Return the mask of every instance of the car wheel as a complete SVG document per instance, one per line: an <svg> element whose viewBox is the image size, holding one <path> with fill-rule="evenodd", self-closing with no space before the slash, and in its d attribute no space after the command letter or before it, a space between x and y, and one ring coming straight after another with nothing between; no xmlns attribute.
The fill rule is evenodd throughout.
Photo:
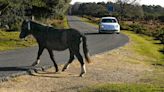
<svg viewBox="0 0 164 92"><path fill-rule="evenodd" d="M99 29L98 33L101 34L102 33Z"/></svg>
<svg viewBox="0 0 164 92"><path fill-rule="evenodd" d="M120 32L116 32L116 34L120 34Z"/></svg>

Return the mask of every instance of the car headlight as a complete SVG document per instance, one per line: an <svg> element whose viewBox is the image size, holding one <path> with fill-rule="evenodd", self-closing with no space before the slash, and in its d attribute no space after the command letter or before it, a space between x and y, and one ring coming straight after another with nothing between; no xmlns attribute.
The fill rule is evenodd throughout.
<svg viewBox="0 0 164 92"><path fill-rule="evenodd" d="M104 28L103 24L102 26L101 24L101 28Z"/></svg>
<svg viewBox="0 0 164 92"><path fill-rule="evenodd" d="M116 28L120 27L118 26L120 25L115 25Z"/></svg>

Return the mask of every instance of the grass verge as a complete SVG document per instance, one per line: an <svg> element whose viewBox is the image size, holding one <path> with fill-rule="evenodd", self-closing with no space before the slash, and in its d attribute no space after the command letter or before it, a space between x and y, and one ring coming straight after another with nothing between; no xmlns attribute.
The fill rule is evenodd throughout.
<svg viewBox="0 0 164 92"><path fill-rule="evenodd" d="M122 31L122 33L126 34L132 41L134 43L131 48L128 48L140 54L141 55L146 56L152 59L150 60L149 58L149 62L151 62L151 64L155 65L159 65L164 66L164 53L163 55L160 51L163 47L163 45L158 43L160 43L160 41L156 40L155 40L151 37L150 37L143 35L135 34L134 32L128 31ZM147 62L147 60L143 60L146 62Z"/></svg>
<svg viewBox="0 0 164 92"><path fill-rule="evenodd" d="M20 32L7 32L0 30L0 51L9 50L10 50L18 48L23 48L33 46L36 44L36 41L30 37L28 37L28 39L26 41L19 39L19 36Z"/></svg>
<svg viewBox="0 0 164 92"><path fill-rule="evenodd" d="M96 85L82 89L80 92L160 92L164 91L164 89L159 87L145 84L98 84L100 85Z"/></svg>

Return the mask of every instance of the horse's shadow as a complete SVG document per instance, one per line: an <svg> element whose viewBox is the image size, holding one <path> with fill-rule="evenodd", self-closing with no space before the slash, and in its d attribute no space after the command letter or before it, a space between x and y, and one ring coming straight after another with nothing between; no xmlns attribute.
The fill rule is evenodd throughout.
<svg viewBox="0 0 164 92"><path fill-rule="evenodd" d="M71 73L57 72L58 73L54 72L49 72L45 71L43 72L32 73L29 75L36 77L41 77L54 78L64 78L73 77L77 77L79 76Z"/></svg>
<svg viewBox="0 0 164 92"><path fill-rule="evenodd" d="M25 72L31 76L37 77L41 77L56 78L62 78L71 77L75 77L79 76L71 73L57 72L56 74L55 69L53 73L53 71L39 70L36 69L41 67L24 66L19 66L21 67L0 67L0 72ZM21 73L20 74L21 76Z"/></svg>

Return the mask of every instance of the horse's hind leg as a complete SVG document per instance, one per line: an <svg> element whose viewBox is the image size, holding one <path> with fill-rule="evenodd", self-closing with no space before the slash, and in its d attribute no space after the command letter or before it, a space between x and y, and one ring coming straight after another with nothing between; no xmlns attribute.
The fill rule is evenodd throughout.
<svg viewBox="0 0 164 92"><path fill-rule="evenodd" d="M52 51L53 50L48 49L48 51L50 55L50 57L54 64L56 71L57 73L59 71L58 67L54 59L54 55Z"/></svg>
<svg viewBox="0 0 164 92"><path fill-rule="evenodd" d="M34 66L35 66L40 63L40 57L44 49L43 47L39 47L38 53L36 61L31 65Z"/></svg>
<svg viewBox="0 0 164 92"><path fill-rule="evenodd" d="M77 54L75 54L81 65L81 70L80 77L84 77L83 76L86 72L86 70L84 62L82 57L79 51L77 52L75 53Z"/></svg>
<svg viewBox="0 0 164 92"><path fill-rule="evenodd" d="M72 64L72 62L74 59L74 55L72 51L70 49L70 57L69 61L65 64L62 70L63 71L65 71L68 67L71 62Z"/></svg>

